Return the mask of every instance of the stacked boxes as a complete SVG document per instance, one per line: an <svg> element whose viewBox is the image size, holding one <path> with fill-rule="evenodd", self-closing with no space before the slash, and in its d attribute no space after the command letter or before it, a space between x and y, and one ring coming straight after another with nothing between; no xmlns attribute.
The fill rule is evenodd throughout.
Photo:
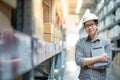
<svg viewBox="0 0 120 80"><path fill-rule="evenodd" d="M0 1L0 28L4 29L13 30L12 26L11 25L10 19L11 15L10 12L11 14L12 7L11 7L4 2L2 1Z"/></svg>
<svg viewBox="0 0 120 80"><path fill-rule="evenodd" d="M56 44L59 45L60 45L61 35L61 31L57 29L56 30Z"/></svg>
<svg viewBox="0 0 120 80"><path fill-rule="evenodd" d="M111 31L111 38L118 37L120 34L120 26L119 25L115 25L110 31Z"/></svg>
<svg viewBox="0 0 120 80"><path fill-rule="evenodd" d="M115 11L116 17L115 21L116 19L116 21L120 20L120 8L117 8L116 13Z"/></svg>
<svg viewBox="0 0 120 80"><path fill-rule="evenodd" d="M44 23L44 41L52 43L54 42L54 27L52 23L48 22L49 23Z"/></svg>
<svg viewBox="0 0 120 80"><path fill-rule="evenodd" d="M43 40L43 11L42 0L33 0L33 12L34 18L35 24L34 22L35 28L35 33L40 40Z"/></svg>
<svg viewBox="0 0 120 80"><path fill-rule="evenodd" d="M15 8L16 8L17 0L2 0L2 1L10 6L10 7Z"/></svg>
<svg viewBox="0 0 120 80"><path fill-rule="evenodd" d="M115 23L115 15L112 14L108 15L105 19L105 27L107 27Z"/></svg>
<svg viewBox="0 0 120 80"><path fill-rule="evenodd" d="M44 23L44 33L54 33L54 27L52 23L48 22L49 23Z"/></svg>
<svg viewBox="0 0 120 80"><path fill-rule="evenodd" d="M114 1L112 0L108 2L110 3L107 5L107 13L108 13L114 9Z"/></svg>

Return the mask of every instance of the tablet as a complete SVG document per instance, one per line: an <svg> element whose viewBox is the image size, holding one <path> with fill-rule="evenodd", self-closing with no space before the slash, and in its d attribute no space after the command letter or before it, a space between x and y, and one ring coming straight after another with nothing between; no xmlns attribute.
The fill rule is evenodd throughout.
<svg viewBox="0 0 120 80"><path fill-rule="evenodd" d="M96 48L92 48L92 57L95 57L101 55L104 51L105 53L104 47L94 47ZM95 67L99 67L107 65L107 61L103 61L95 63L94 64L93 66Z"/></svg>

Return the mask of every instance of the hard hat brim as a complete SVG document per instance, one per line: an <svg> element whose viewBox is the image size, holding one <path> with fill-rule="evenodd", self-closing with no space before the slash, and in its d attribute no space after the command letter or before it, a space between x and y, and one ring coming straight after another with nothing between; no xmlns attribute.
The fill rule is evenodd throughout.
<svg viewBox="0 0 120 80"><path fill-rule="evenodd" d="M83 24L88 21L93 20L99 20L97 18L95 19L91 19L83 21Z"/></svg>

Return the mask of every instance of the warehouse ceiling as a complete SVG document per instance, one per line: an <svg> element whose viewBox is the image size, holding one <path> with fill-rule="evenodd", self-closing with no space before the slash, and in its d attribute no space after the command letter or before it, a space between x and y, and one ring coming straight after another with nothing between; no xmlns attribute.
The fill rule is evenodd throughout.
<svg viewBox="0 0 120 80"><path fill-rule="evenodd" d="M95 7L96 0L83 0L82 3L79 15L81 16L79 17L82 17L86 10L87 9L91 9L89 10L94 11L94 7ZM68 10L69 14L76 14L75 11L77 6L78 0L68 0Z"/></svg>

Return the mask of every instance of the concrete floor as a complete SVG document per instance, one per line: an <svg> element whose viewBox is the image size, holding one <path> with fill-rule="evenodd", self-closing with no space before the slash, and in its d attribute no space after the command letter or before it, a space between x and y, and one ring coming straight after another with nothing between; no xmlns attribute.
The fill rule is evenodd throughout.
<svg viewBox="0 0 120 80"><path fill-rule="evenodd" d="M78 76L79 74L80 68L76 65L75 60L74 47L73 49L67 52L66 61L65 65L66 64L65 68L64 79L65 80L78 80Z"/></svg>

